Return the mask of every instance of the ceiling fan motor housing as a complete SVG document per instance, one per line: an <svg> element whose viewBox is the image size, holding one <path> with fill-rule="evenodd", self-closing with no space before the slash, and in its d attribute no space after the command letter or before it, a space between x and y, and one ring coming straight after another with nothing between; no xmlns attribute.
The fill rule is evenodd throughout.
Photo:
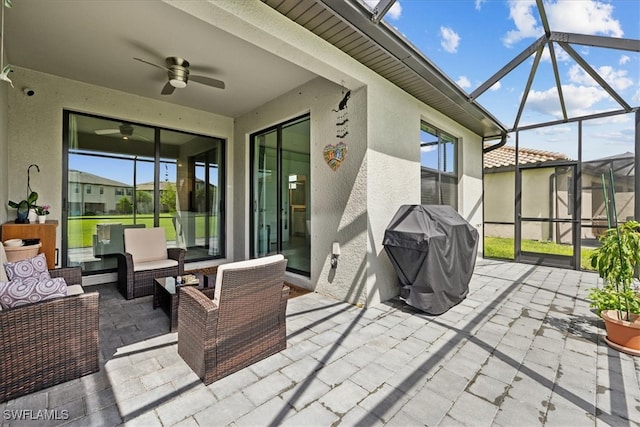
<svg viewBox="0 0 640 427"><path fill-rule="evenodd" d="M174 87L179 88L185 88L188 81L189 73L188 66L189 68L189 62L183 58L175 57L167 57L166 60L168 71L169 83Z"/></svg>
<svg viewBox="0 0 640 427"><path fill-rule="evenodd" d="M119 126L119 128L120 134L123 136L132 136L134 129L132 125L130 124L123 124Z"/></svg>

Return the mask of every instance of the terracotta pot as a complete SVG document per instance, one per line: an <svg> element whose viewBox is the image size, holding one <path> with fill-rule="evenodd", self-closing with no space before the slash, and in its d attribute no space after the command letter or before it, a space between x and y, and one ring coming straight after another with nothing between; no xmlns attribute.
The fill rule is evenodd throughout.
<svg viewBox="0 0 640 427"><path fill-rule="evenodd" d="M631 321L620 320L618 310L607 310L600 313L604 321L607 333L606 342L612 347L618 350L634 355L640 356L640 315L631 314Z"/></svg>

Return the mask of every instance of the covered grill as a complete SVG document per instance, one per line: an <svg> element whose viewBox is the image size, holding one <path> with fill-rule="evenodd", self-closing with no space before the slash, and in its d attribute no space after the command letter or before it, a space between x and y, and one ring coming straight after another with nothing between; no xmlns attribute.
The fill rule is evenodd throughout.
<svg viewBox="0 0 640 427"><path fill-rule="evenodd" d="M450 206L434 205L402 205L386 229L383 243L399 278L401 286L400 295L408 304L427 313L437 315L443 313L463 300L468 293L468 286L475 266L478 242L478 231L472 226Z"/></svg>

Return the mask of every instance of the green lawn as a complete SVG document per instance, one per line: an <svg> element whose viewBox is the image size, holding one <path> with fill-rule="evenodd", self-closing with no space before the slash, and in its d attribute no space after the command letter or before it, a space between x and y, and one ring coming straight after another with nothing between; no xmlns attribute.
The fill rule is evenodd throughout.
<svg viewBox="0 0 640 427"><path fill-rule="evenodd" d="M514 239L510 238L485 237L484 242L484 252L485 256L491 258L514 259ZM532 252L544 253L562 255L572 255L573 250L571 246L558 244L552 242L528 240L522 240L522 250ZM587 270L593 270L590 264L589 258L594 249L589 248L582 248L581 253L581 268Z"/></svg>
<svg viewBox="0 0 640 427"><path fill-rule="evenodd" d="M71 217L68 221L68 238L69 248L89 247L93 246L93 235L96 234L96 225L112 223L133 224L133 216L129 215L113 215L96 217L92 216ZM172 221L173 215L160 216L159 226L165 229L167 240L175 240L175 229ZM195 217L196 237L200 238L204 237L205 231L205 217ZM153 214L143 214L141 215L136 215L136 224L143 224L147 227L153 227ZM215 216L212 224L215 230L216 225L216 217Z"/></svg>

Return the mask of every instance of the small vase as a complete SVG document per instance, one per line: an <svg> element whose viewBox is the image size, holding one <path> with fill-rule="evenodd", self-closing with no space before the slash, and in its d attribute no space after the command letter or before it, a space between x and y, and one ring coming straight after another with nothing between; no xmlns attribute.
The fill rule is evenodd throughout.
<svg viewBox="0 0 640 427"><path fill-rule="evenodd" d="M38 215L38 223L43 224L46 222L46 217L48 216L44 215Z"/></svg>
<svg viewBox="0 0 640 427"><path fill-rule="evenodd" d="M29 223L34 223L37 221L38 217L37 212L36 214L35 209L31 208L29 211L28 217Z"/></svg>

